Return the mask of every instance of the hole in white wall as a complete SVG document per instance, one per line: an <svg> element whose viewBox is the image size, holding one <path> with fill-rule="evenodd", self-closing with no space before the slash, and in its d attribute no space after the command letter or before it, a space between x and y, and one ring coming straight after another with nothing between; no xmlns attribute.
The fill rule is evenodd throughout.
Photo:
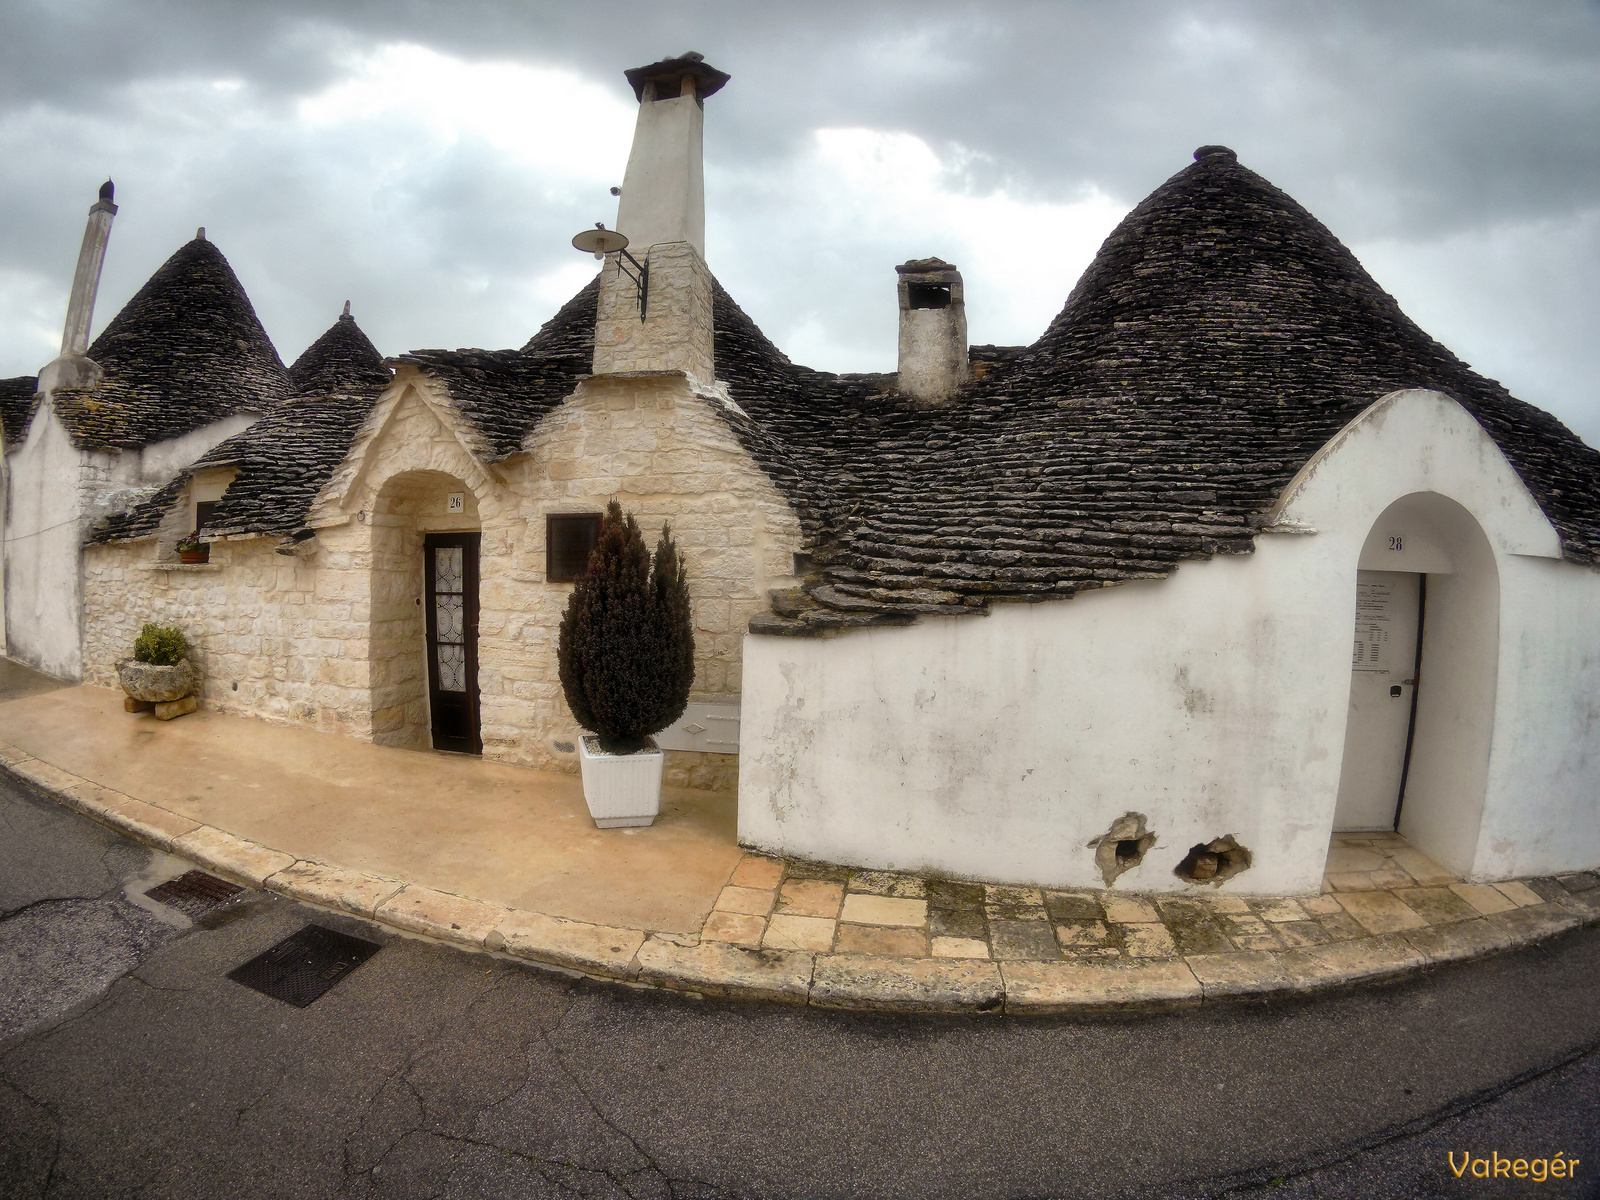
<svg viewBox="0 0 1600 1200"><path fill-rule="evenodd" d="M1251 867L1253 859L1250 851L1238 844L1233 835L1226 835L1208 843L1196 844L1173 872L1181 878L1194 883L1218 885Z"/></svg>
<svg viewBox="0 0 1600 1200"><path fill-rule="evenodd" d="M1114 880L1127 871L1139 865L1147 851L1156 844L1157 836L1147 830L1145 815L1130 811L1114 822L1106 834L1091 840L1087 845L1095 850L1096 864L1107 887L1112 886Z"/></svg>

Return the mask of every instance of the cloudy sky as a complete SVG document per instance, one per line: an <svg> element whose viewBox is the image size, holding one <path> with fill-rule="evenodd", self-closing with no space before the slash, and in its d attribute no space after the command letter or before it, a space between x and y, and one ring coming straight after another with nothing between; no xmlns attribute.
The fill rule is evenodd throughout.
<svg viewBox="0 0 1600 1200"><path fill-rule="evenodd" d="M706 107L707 258L724 285L794 360L837 371L894 368L894 263L935 254L963 268L972 341L1023 344L1039 335L1106 234L1132 205L1187 163L1196 145L1221 142L1323 219L1418 322L1476 367L1600 442L1600 0L1463 0L971 3L714 0L384 0L0 0L0 376L34 372L56 352L85 212L109 174L120 203L96 313L95 332L200 224L229 258L286 362L330 324L346 299L379 349L520 345L595 269L567 241L598 219L612 224L636 107L622 70L693 48L734 78Z"/></svg>

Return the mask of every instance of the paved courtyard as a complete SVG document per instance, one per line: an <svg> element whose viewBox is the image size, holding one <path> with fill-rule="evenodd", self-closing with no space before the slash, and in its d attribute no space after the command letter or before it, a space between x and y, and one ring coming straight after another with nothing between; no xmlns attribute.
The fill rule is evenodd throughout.
<svg viewBox="0 0 1600 1200"><path fill-rule="evenodd" d="M1124 894L1101 890L1053 890L966 882L749 857L740 864L701 931L701 939L757 948L872 955L1006 961L1151 959L1321 947L1377 935L1433 930L1561 900L1600 887L1600 879L1589 873L1495 884L1465 884L1418 852L1396 833L1334 835L1324 892L1316 897L1260 898L1213 893L1173 896Z"/></svg>
<svg viewBox="0 0 1600 1200"><path fill-rule="evenodd" d="M0 766L55 800L159 849L245 886L449 943L607 978L693 993L883 1011L1044 1013L1128 1006L1175 1006L1344 985L1488 955L1600 921L1600 879L1589 873L1484 884L1460 881L1391 832L1335 835L1320 895L1258 898L1231 894L1231 880L1170 895L1116 890L1046 890L773 859L742 852L736 843L732 794L667 788L660 820L648 829L596 830L575 777L382 746L205 711L168 723L121 711L120 694L92 687L50 687L12 666L0 686Z"/></svg>

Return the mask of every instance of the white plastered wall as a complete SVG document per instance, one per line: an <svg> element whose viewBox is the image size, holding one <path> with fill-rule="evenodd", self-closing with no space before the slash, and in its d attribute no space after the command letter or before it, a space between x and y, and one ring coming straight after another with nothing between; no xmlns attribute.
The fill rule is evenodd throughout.
<svg viewBox="0 0 1600 1200"><path fill-rule="evenodd" d="M739 826L740 842L765 850L867 866L1061 886L1101 886L1088 843L1129 810L1145 814L1158 843L1116 886L1149 892L1185 889L1173 870L1193 844L1231 833L1253 853L1255 866L1224 885L1234 892L1297 893L1319 888L1343 754L1358 559L1374 523L1394 501L1419 491L1448 495L1481 527L1516 614L1501 631L1483 825L1506 829L1514 846L1533 846L1546 836L1530 832L1553 818L1582 821L1582 794L1600 791L1593 754L1574 745L1595 707L1594 668L1571 663L1559 676L1540 675L1576 640L1594 649L1595 626L1575 619L1596 597L1596 572L1558 561L1555 534L1495 445L1462 407L1439 394L1412 391L1379 400L1328 444L1286 490L1254 554L1185 564L1170 579L1082 594L1071 602L999 607L986 618L937 618L906 629L867 629L824 641L748 635L745 644ZM1550 595L1537 610L1513 603L1511 586ZM1498 868L1480 854L1455 868L1478 877ZM1586 827L1569 857L1600 858ZM1554 747L1528 742L1527 726L1542 722ZM1578 864L1540 860L1539 870Z"/></svg>
<svg viewBox="0 0 1600 1200"><path fill-rule="evenodd" d="M100 517L126 509L151 495L191 462L256 419L252 414L235 415L184 435L123 453L78 450L47 397L32 419L24 445L8 458L5 536L5 645L7 654L53 676L74 681L83 677L83 537Z"/></svg>
<svg viewBox="0 0 1600 1200"><path fill-rule="evenodd" d="M82 597L79 552L84 499L81 483L87 474L89 455L75 448L67 431L47 401L36 412L23 445L9 458L7 506L4 548L5 562L6 654L58 678L77 680L82 670L79 636Z"/></svg>

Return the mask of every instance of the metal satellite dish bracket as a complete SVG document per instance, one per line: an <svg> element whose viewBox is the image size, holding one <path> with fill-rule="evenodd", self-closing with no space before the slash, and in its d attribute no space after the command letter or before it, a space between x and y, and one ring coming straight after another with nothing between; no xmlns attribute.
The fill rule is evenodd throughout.
<svg viewBox="0 0 1600 1200"><path fill-rule="evenodd" d="M621 257L618 262L619 270L635 282L637 290L639 316L642 323L646 318L649 274L648 259L642 264L627 249L629 241L626 235L606 229L603 223L597 223L594 229L582 231L572 239L572 245L579 250L593 254L598 259L603 259L608 253L618 253Z"/></svg>

